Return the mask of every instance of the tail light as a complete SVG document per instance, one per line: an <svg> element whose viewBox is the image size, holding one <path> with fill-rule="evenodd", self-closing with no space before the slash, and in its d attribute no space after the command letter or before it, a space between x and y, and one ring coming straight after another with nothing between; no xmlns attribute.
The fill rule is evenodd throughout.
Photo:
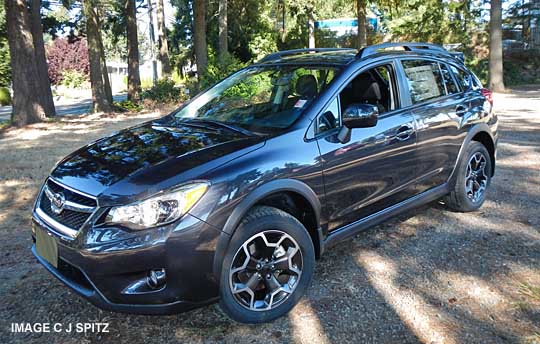
<svg viewBox="0 0 540 344"><path fill-rule="evenodd" d="M486 88L482 88L481 91L481 93L492 106L493 104L493 98L492 91Z"/></svg>

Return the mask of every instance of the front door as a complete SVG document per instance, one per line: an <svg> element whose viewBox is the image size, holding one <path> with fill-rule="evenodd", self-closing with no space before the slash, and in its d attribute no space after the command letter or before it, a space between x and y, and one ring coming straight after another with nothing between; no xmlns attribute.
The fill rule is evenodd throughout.
<svg viewBox="0 0 540 344"><path fill-rule="evenodd" d="M399 102L397 98L397 86L393 67L389 64L376 67L362 72L346 87L317 120L319 135L317 140L321 155L326 196L326 207L329 232L342 227L413 196L415 192L415 181L417 160L415 155L416 133L414 118L408 110L399 110ZM349 104L364 103L375 105L379 108L379 117L377 125L373 127L352 129L350 140L346 142L340 142L337 138L340 120L340 114Z"/></svg>

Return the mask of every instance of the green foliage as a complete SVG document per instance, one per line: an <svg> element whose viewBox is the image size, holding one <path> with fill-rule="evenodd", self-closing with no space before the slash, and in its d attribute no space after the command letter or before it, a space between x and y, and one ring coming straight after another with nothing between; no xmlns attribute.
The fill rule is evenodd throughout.
<svg viewBox="0 0 540 344"><path fill-rule="evenodd" d="M4 5L4 0L0 0L0 87L8 87L11 82L11 72L10 59L9 48L7 39L6 26L6 19Z"/></svg>
<svg viewBox="0 0 540 344"><path fill-rule="evenodd" d="M87 79L86 75L78 71L74 70L65 70L67 71L63 71L61 85L66 87L69 88L76 89L80 88L84 85L87 80Z"/></svg>
<svg viewBox="0 0 540 344"><path fill-rule="evenodd" d="M142 92L142 99L149 99L161 103L177 102L182 100L182 95L179 89L171 79L164 78L157 81L156 85Z"/></svg>
<svg viewBox="0 0 540 344"><path fill-rule="evenodd" d="M315 20L345 17L355 17L354 1L348 0L335 0L331 1L315 0L279 1L228 0L228 38L229 52L243 63L259 59L266 55L279 49L289 49L306 47L308 39L307 34L307 17L312 16ZM171 59L177 68L187 65L193 61L193 20L192 16L193 0L170 0L176 10L175 19L172 30L169 34ZM219 3L215 1L207 2L207 39L210 50L217 51L218 43L218 18L216 14Z"/></svg>
<svg viewBox="0 0 540 344"><path fill-rule="evenodd" d="M479 19L481 9L472 7L472 2L469 0L461 1L415 0L395 1L390 1L382 2L378 7L381 11L384 25L388 30L393 39L397 39L405 41L423 41L437 43L462 43L466 46L469 46L471 39L471 33L472 29L478 26L479 22L474 19Z"/></svg>
<svg viewBox="0 0 540 344"><path fill-rule="evenodd" d="M467 67L468 68L479 78L483 85L487 85L488 81L489 60L486 58L481 59L479 58L474 57L470 60L466 58L465 63Z"/></svg>
<svg viewBox="0 0 540 344"><path fill-rule="evenodd" d="M123 100L125 101L117 102L113 102L113 105L120 108L124 109L131 112L137 112L141 111L143 107L140 105L130 100Z"/></svg>
<svg viewBox="0 0 540 344"><path fill-rule="evenodd" d="M328 29L324 29L320 30L317 30L315 34L316 40L316 44L317 46L333 48L346 47L355 47L356 43L356 35L352 34L349 34L338 37L335 32Z"/></svg>
<svg viewBox="0 0 540 344"><path fill-rule="evenodd" d="M175 85L179 85L184 84L187 80L184 76L180 75L177 71L173 71L171 75L171 79L174 81Z"/></svg>
<svg viewBox="0 0 540 344"><path fill-rule="evenodd" d="M277 45L275 35L270 32L260 32L262 33L255 34L252 39L248 44L249 49L252 56L254 60L258 60L271 53L277 51Z"/></svg>
<svg viewBox="0 0 540 344"><path fill-rule="evenodd" d="M0 131L5 129L11 126L11 120L7 120L3 121L0 121Z"/></svg>
<svg viewBox="0 0 540 344"><path fill-rule="evenodd" d="M0 37L0 87L8 87L11 82L11 76L10 55L9 50L7 42L1 42L3 41Z"/></svg>
<svg viewBox="0 0 540 344"><path fill-rule="evenodd" d="M146 78L141 78L141 87L144 91L144 89L148 89L153 87L153 80L150 76L148 79L148 77ZM127 84L127 75L126 77L126 86Z"/></svg>
<svg viewBox="0 0 540 344"><path fill-rule="evenodd" d="M503 62L504 73L503 74L505 86L511 86L527 84L535 84L540 83L540 52L537 50L528 50L530 51L517 52L505 55L505 58ZM467 67L477 75L480 80L484 85L488 85L489 75L489 62L488 58L474 58L469 61L466 60Z"/></svg>
<svg viewBox="0 0 540 344"><path fill-rule="evenodd" d="M2 106L11 105L11 96L8 88L4 87L0 87L0 105Z"/></svg>
<svg viewBox="0 0 540 344"><path fill-rule="evenodd" d="M246 63L242 63L240 60L229 54L222 59L217 58L212 52L209 57L208 65L207 69L204 74L200 84L202 89L210 86L216 83L227 76L246 66Z"/></svg>
<svg viewBox="0 0 540 344"><path fill-rule="evenodd" d="M540 83L540 50L529 50L527 51L517 52L507 55L504 61L504 81L505 85L509 86L523 84L535 84Z"/></svg>

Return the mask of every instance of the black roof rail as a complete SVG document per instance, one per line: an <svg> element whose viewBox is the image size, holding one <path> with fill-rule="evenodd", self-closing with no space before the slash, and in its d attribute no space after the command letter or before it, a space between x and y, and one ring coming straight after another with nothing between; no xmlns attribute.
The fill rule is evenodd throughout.
<svg viewBox="0 0 540 344"><path fill-rule="evenodd" d="M454 58L463 62L463 53L454 53L450 52L443 47L439 45L430 43L418 42L389 42L365 47L360 50L357 55L357 58L362 58L378 53L379 51L391 48L402 48L406 51L430 51L434 53L440 54Z"/></svg>
<svg viewBox="0 0 540 344"><path fill-rule="evenodd" d="M302 54L314 52L321 52L344 51L357 51L357 49L347 48L307 48L303 49L297 49L281 51L269 54L257 62L260 63L265 62L277 59L285 56L289 56Z"/></svg>

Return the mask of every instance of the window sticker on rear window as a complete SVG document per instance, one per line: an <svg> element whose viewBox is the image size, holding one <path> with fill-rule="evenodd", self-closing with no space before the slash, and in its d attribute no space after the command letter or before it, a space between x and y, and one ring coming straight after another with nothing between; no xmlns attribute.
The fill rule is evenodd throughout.
<svg viewBox="0 0 540 344"><path fill-rule="evenodd" d="M437 82L436 81L430 65L424 65L405 69L406 73L409 78L412 85L413 90L415 94L415 100L418 101L431 98L436 97L440 95L440 91L437 86Z"/></svg>
<svg viewBox="0 0 540 344"><path fill-rule="evenodd" d="M426 100L438 97L446 94L444 86L444 82L442 79L438 64L436 62L416 60L407 60L403 62L404 69L409 83L409 89L413 103L417 103Z"/></svg>

